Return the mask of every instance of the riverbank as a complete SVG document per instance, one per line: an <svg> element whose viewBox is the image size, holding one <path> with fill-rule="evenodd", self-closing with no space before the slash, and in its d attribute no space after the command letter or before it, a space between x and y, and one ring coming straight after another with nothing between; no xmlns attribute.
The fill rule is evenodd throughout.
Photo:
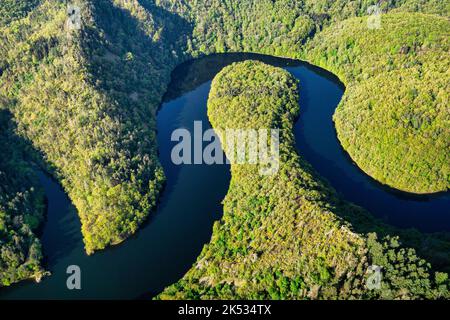
<svg viewBox="0 0 450 320"><path fill-rule="evenodd" d="M349 218L363 220L369 218L362 209L337 200L335 192L318 179L309 164L296 152L293 131L294 120L299 110L296 80L288 72L254 61L247 61L224 68L214 79L208 101L208 115L214 129L232 128L237 129L280 129L280 166L277 174L265 176L260 173L260 165L248 164L231 164L232 178L224 204L224 215L221 221L215 223L211 242L205 246L197 261L185 276L157 297L163 299L390 299L448 298L447 275L443 273L433 274L431 267L426 261L417 257L414 249L402 247L398 237L387 235L378 236L376 232L356 233L353 225L348 222ZM372 273L372 266L382 266L382 281L376 289L366 289Z"/></svg>

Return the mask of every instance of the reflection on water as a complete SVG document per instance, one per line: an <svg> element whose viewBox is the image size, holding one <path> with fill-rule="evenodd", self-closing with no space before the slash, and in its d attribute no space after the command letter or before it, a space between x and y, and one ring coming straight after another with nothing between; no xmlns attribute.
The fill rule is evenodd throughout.
<svg viewBox="0 0 450 320"><path fill-rule="evenodd" d="M347 199L363 206L376 215L394 224L402 226L414 226L423 230L449 230L450 222L448 193L439 197L413 198L403 193L394 193L376 183L354 166L337 141L331 117L345 89L332 75L318 68L296 61L251 54L228 54L211 56L182 64L172 73L172 80L157 118L158 139L160 159L167 177L167 183L157 209L137 234L120 245L112 247L88 257L84 252L79 220L71 203L58 184L41 172L37 173L48 197L48 212L42 238L48 269L53 273L39 284L23 282L6 289L0 289L0 299L118 299L147 298L153 296L182 277L195 261L205 243L210 240L213 222L221 218L222 211L221 202L226 193L230 179L229 167L225 165L173 165L170 160L170 152L175 142L169 141L172 131L183 126L192 132L194 121L201 120L205 129L207 123L206 106L211 80L220 69L233 62L249 59L257 59L270 64L286 68L300 80L300 117L295 126L295 134L300 154ZM77 265L81 267L82 289L70 291L66 287L66 270L69 265Z"/></svg>

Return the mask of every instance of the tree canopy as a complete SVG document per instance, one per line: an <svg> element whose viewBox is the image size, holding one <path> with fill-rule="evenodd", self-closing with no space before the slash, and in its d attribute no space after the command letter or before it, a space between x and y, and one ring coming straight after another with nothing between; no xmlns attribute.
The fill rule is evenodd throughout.
<svg viewBox="0 0 450 320"><path fill-rule="evenodd" d="M280 166L278 172L272 175L262 175L258 169L261 164L231 164L232 179L224 203L224 217L214 225L211 241L205 246L195 264L179 282L167 288L157 298L166 299L378 299L449 298L447 277L445 273L433 273L429 262L418 257L414 249L403 246L398 237L390 235L379 235L375 232L359 233L346 221L365 220L367 213L345 202L339 202L334 191L318 178L311 168L296 151L293 132L294 120L299 111L297 82L287 71L254 61L246 61L226 67L214 78L208 101L208 116L214 129L220 130L224 128L243 129L280 129ZM369 291L366 286L372 265L383 266L381 288ZM377 222L371 221L372 228L376 226Z"/></svg>

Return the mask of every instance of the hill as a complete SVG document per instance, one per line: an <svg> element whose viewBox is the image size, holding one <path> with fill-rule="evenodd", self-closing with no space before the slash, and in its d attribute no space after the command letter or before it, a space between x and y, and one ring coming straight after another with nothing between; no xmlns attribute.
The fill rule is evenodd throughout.
<svg viewBox="0 0 450 320"><path fill-rule="evenodd" d="M254 61L247 61L226 67L214 78L208 101L208 116L215 131L224 132L225 128L242 129L269 129L280 128L279 170L271 175L263 175L260 170L265 164L231 163L232 178L228 192L224 200L224 215L221 221L215 223L211 242L205 246L197 261L184 277L158 296L162 299L386 299L448 298L447 273L433 273L430 264L416 256L415 250L401 245L398 237L386 236L382 238L375 233L357 233L354 226L348 223L349 216L365 220L366 213L362 210L338 201L335 192L319 179L310 167L295 150L293 124L299 110L297 84L295 78L286 71ZM376 265L383 266L381 286L373 290L366 289L372 275L370 267ZM230 137L221 135L222 144L227 145ZM235 151L226 150L228 158ZM246 136L246 144L250 138Z"/></svg>
<svg viewBox="0 0 450 320"><path fill-rule="evenodd" d="M366 9L376 1L288 0L207 0L186 1L118 0L72 1L80 8L81 28L72 28L67 22L66 2L53 0L17 1L4 0L0 9L0 105L13 115L12 134L32 144L27 157L32 158L59 180L76 207L82 223L82 231L87 254L120 243L136 231L154 208L164 182L164 175L157 156L155 116L174 67L187 59L215 52L249 51L309 60L336 73L347 85L345 96L336 113L335 120L339 138L344 147L363 170L376 179L395 188L417 193L426 193L447 190L449 183L448 150L448 60L449 4L435 0L395 0L382 2L382 29L367 30ZM36 250L32 260L33 272L8 278L7 283L38 274L39 255ZM427 295L430 282L410 294L422 297ZM37 218L41 201L38 196L29 205ZM14 273L26 260L26 254L10 265ZM29 190L35 184L27 172L22 180ZM16 192L16 186L12 186L1 194L6 199ZM4 221L11 221L17 212L3 211ZM6 176L13 176L15 165L3 166ZM36 243L34 233L26 232L27 244ZM433 256L435 252L422 246L421 256ZM4 234L1 241L10 243L10 237ZM304 278L305 283L316 284L314 279ZM332 197L326 187L321 188L325 195ZM419 234L417 242L423 244L424 236ZM29 244L19 251L28 252ZM307 194L306 189L292 189ZM392 243L386 240L385 251ZM303 163L297 172L304 172ZM311 261L317 261L314 252Z"/></svg>

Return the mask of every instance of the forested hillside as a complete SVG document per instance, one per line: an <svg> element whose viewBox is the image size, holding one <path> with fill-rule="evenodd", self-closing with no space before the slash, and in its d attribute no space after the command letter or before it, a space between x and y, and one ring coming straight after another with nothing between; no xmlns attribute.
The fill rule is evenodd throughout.
<svg viewBox="0 0 450 320"><path fill-rule="evenodd" d="M0 286L7 286L18 281L32 278L38 281L45 273L41 266L42 255L40 241L35 234L43 219L44 211L44 198L43 193L37 182L37 179L30 167L26 162L22 143L18 137L14 135L14 125L9 112L0 108L0 239Z"/></svg>
<svg viewBox="0 0 450 320"><path fill-rule="evenodd" d="M12 21L25 17L28 13L30 11L37 6L40 2L40 0L2 0L0 3L0 26L6 25Z"/></svg>
<svg viewBox="0 0 450 320"><path fill-rule="evenodd" d="M287 71L252 61L245 61L225 68L214 78L208 101L208 116L214 129L221 131L226 128L243 129L263 129L280 128L280 169L275 175L262 175L259 170L261 165L249 164L231 164L232 178L224 204L224 215L222 220L214 225L211 242L205 246L198 260L182 280L166 289L158 298L167 299L316 299L382 298L386 299L435 298L449 297L447 275L443 273L432 274L429 263L417 257L414 249L402 247L396 237L379 238L376 233L362 234L355 233L354 228L340 217L354 215L354 219L364 219L365 212L346 203L338 205L335 193L318 179L309 166L296 152L293 133L293 122L299 111L297 82ZM381 288L367 291L366 284L370 265L383 265L383 279Z"/></svg>
<svg viewBox="0 0 450 320"><path fill-rule="evenodd" d="M335 123L339 139L354 161L368 174L381 182L402 190L419 193L428 193L448 190L450 186L450 115L449 111L450 91L450 21L446 18L421 14L402 14L383 14L381 30L369 30L365 18L354 18L334 25L316 36L305 49L305 56L314 63L334 72L344 81L347 87L345 94L334 116Z"/></svg>
<svg viewBox="0 0 450 320"><path fill-rule="evenodd" d="M445 2L412 0L396 1L384 1L380 4L381 14L381 29L368 28L368 7L378 1L295 1L291 0L271 1L197 1L189 2L189 12L183 14L190 17L194 24L193 37L188 48L193 55L201 53L238 51L255 52L308 60L336 73L348 88L335 117L336 128L342 145L361 169L377 180L394 188L415 193L430 193L448 190L450 185L449 150L450 133L448 129L450 122L448 109L449 95L449 67L450 4ZM415 14L410 12L430 13L434 15ZM358 19L354 16L366 16ZM308 45L303 45L312 38Z"/></svg>
<svg viewBox="0 0 450 320"><path fill-rule="evenodd" d="M108 245L118 243L136 231L155 204L163 179L163 173L156 157L155 126L155 113L169 76L170 69L174 64L171 42L152 38L157 30L157 22L147 21L143 27L128 11L114 5L109 1L96 1L82 6L82 30L68 30L66 24L66 5L62 2L46 1L25 19L17 20L1 30L2 45L1 50L2 81L0 91L2 100L12 112L17 120L19 133L32 142L36 149L42 151L50 170L56 174L78 210L82 223L82 230L87 252L91 253Z"/></svg>
<svg viewBox="0 0 450 320"><path fill-rule="evenodd" d="M355 16L367 16L369 6L379 4L381 12L400 11L431 13L446 16L450 15L450 4L437 0L391 0L387 1L367 0L248 0L167 0L156 2L168 10L173 11L191 21L193 26L192 36L188 43L188 50L195 56L201 53L224 52L255 52L296 58L300 57L301 47L306 41L324 28L337 22ZM144 4L150 0L144 0Z"/></svg>
<svg viewBox="0 0 450 320"><path fill-rule="evenodd" d="M68 28L66 0L19 1L3 0L0 7L0 109L8 109L15 121L7 127L34 146L33 158L43 155L43 164L61 183L76 207L81 220L86 250L89 254L122 241L135 232L155 206L165 178L158 160L155 133L155 115L174 67L186 59L214 52L249 51L309 60L335 72L348 88L335 116L338 134L343 146L362 169L379 181L409 192L424 193L446 190L449 185L448 131L449 23L450 3L437 0L391 0L382 2L382 29L368 30L366 20L367 8L378 1L366 0L107 0L77 0L72 2L81 8L81 29ZM173 298L176 289L186 289L182 295L188 297L309 297L362 296L360 289L363 273L354 260L344 261L334 253L310 250L298 256L305 269L292 265L284 269L270 260L270 252L256 252L269 260L257 265L255 283L233 286L229 280L232 272L248 266L249 260L235 265L227 256L241 260L248 254L243 247L250 243L239 223L264 223L270 235L274 235L275 224L293 220L298 229L286 228L286 237L303 236L301 228L314 211L325 220L312 222L326 243L325 231L335 228L344 240L335 244L337 252L353 257L362 256L392 268L392 281L378 297L436 297L439 293L435 286L446 281L441 273L435 282L428 266L410 250L399 249L396 240L375 240L373 236L349 240L342 221L325 213L336 209L332 204L333 193L314 178L288 142L284 154L289 157L284 170L293 170L297 174L292 185L273 181L286 195L265 188L267 181L259 180L263 197L246 189L253 177L250 169L235 177L227 199L226 219L236 212L234 201L244 217L216 227L214 239L201 256L211 256L214 263L203 271L191 271L187 278L165 293ZM7 262L0 265L3 285L39 275L40 248L31 230L38 225L40 195L21 201L34 218L11 224L21 210L2 210L4 230L0 237L2 254L6 249ZM1 196L8 204L15 195L34 187L32 175L25 168L23 177L3 182ZM295 90L287 75L280 71L260 66L246 65L235 73L250 77L254 68L281 77L289 106ZM298 206L299 215L290 216L280 206L271 216L266 197L278 197ZM215 273L218 266L223 267L217 282L199 282L202 272ZM287 119L277 119L287 130L285 137L290 140L291 117L298 111L291 109ZM2 167L7 178L12 176L21 160L13 160ZM281 247L294 245L275 234L281 259L288 259ZM246 231L261 239L261 248L267 249L265 236L250 227ZM351 214L353 209L346 207L342 214L351 222L360 220ZM422 245L421 256L433 256L435 252ZM448 250L438 258L448 266ZM345 282L341 270L351 270ZM417 243L425 243L423 235L417 234ZM420 271L407 273L408 264ZM402 285L408 288L404 296L398 290ZM214 119L217 126L230 119ZM263 214L261 222L249 218ZM266 82L270 86L274 80L269 74ZM234 116L222 110L223 117ZM251 213L241 208L254 207Z"/></svg>

